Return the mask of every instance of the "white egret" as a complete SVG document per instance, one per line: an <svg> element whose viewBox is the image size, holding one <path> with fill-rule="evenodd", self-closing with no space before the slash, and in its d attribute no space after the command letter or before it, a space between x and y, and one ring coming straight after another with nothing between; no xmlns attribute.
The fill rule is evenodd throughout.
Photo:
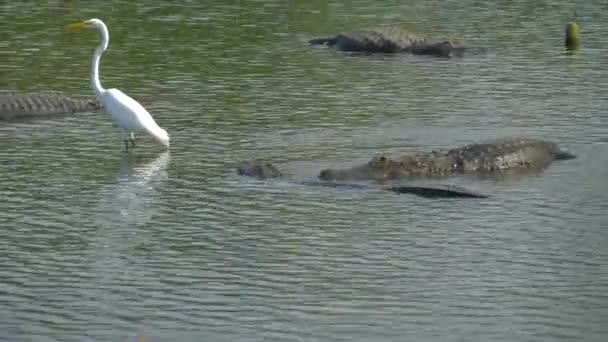
<svg viewBox="0 0 608 342"><path fill-rule="evenodd" d="M118 89L104 89L101 85L99 78L99 65L102 54L107 49L109 41L109 33L106 25L99 19L94 18L81 22L67 25L66 29L75 31L87 28L96 30L99 34L101 39L101 43L95 50L92 61L91 74L91 85L99 100L103 104L105 111L109 114L120 129L127 151L131 140L133 148L135 145L135 137L134 133L144 131L148 133L164 146L169 147L169 134L157 124L147 110L138 102Z"/></svg>

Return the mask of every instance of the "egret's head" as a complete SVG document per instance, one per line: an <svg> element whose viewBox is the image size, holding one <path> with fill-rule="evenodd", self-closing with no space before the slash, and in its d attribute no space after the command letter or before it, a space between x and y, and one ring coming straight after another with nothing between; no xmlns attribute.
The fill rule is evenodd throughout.
<svg viewBox="0 0 608 342"><path fill-rule="evenodd" d="M74 31L81 30L87 28L91 28L100 31L104 29L106 29L106 25L100 19L94 18L88 20L76 23L70 24L65 27L68 30Z"/></svg>
<svg viewBox="0 0 608 342"><path fill-rule="evenodd" d="M65 29L71 31L77 31L85 29L92 29L98 32L99 35L102 42L101 46L102 50L106 50L109 40L109 33L107 28L105 24L100 19L95 18L76 23L70 24L65 26Z"/></svg>

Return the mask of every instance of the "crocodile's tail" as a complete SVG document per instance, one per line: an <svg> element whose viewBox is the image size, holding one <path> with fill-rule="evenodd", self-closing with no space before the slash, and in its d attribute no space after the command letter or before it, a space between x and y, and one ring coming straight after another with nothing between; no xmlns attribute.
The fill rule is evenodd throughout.
<svg viewBox="0 0 608 342"><path fill-rule="evenodd" d="M312 45L323 45L332 46L336 44L337 42L337 36L332 36L334 37L316 38L311 40L308 42Z"/></svg>

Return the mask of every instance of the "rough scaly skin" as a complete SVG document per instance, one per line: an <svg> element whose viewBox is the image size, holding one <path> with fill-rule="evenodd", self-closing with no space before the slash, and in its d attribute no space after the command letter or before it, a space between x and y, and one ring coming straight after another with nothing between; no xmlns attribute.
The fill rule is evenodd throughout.
<svg viewBox="0 0 608 342"><path fill-rule="evenodd" d="M458 165L455 171L460 172L497 172L514 169L542 169L550 165L553 161L557 160L574 159L574 155L561 150L555 143L539 139L529 138L502 138L490 142L471 144L448 151L448 155L457 160Z"/></svg>
<svg viewBox="0 0 608 342"><path fill-rule="evenodd" d="M424 37L419 36L395 26L380 27L382 28L355 31L344 33L340 33L331 37L313 39L308 42L313 45L322 45L335 46L336 49L341 51L375 53L392 53L407 52L419 55L429 55L443 57L462 56L464 52L465 48L460 42L452 41L432 41Z"/></svg>
<svg viewBox="0 0 608 342"><path fill-rule="evenodd" d="M542 170L555 160L573 159L575 156L561 150L555 143L533 138L502 138L487 142L471 144L448 150L406 154L395 158L391 158L384 155L377 155L365 164L343 169L325 169L318 175L321 180L375 180L380 181L405 178L432 177L443 177L455 174L468 174L472 173L487 174L495 174L508 171Z"/></svg>
<svg viewBox="0 0 608 342"><path fill-rule="evenodd" d="M91 99L75 99L58 92L50 91L34 92L0 91L0 120L24 119L45 116L91 112L99 110L103 107L97 100Z"/></svg>

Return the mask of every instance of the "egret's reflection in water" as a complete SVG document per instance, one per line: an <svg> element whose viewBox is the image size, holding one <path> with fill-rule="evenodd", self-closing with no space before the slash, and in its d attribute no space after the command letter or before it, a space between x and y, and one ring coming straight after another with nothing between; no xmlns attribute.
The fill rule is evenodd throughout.
<svg viewBox="0 0 608 342"><path fill-rule="evenodd" d="M167 177L166 169L169 163L170 157L169 150L152 160L135 154L128 154L123 157L117 174L115 183L108 186L106 195L99 204L98 212L100 221L104 221L117 223L122 226L126 224L146 224L153 212L149 209L159 191L159 187Z"/></svg>
<svg viewBox="0 0 608 342"><path fill-rule="evenodd" d="M94 209L93 220L96 228L85 257L91 277L78 288L82 296L100 298L102 304L91 308L101 316L111 317L118 311L125 319L121 328L133 331L132 322L140 318L135 299L135 292L149 282L135 261L135 256L148 246L152 238L149 234L154 224L154 216L162 206L160 200L163 188L168 176L167 172L170 156L168 151L152 159L128 153L121 162L114 182L108 185L101 192L103 196Z"/></svg>

